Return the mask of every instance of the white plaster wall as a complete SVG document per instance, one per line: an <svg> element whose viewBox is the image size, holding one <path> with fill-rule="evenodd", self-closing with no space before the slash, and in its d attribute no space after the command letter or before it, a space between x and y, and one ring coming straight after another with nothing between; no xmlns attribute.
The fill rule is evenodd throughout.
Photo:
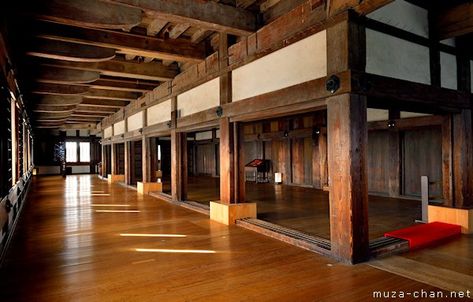
<svg viewBox="0 0 473 302"><path fill-rule="evenodd" d="M191 114L205 110L214 107L219 106L220 102L220 82L218 77L214 79L194 88L190 90L185 92L177 97L177 107L180 117L186 116Z"/></svg>
<svg viewBox="0 0 473 302"><path fill-rule="evenodd" d="M212 139L212 131L206 131L204 132L198 132L195 134L195 138L197 141L202 140L207 140Z"/></svg>
<svg viewBox="0 0 473 302"><path fill-rule="evenodd" d="M129 117L128 117L127 121L128 127L127 131L132 131L137 130L143 127L143 111L141 111Z"/></svg>
<svg viewBox="0 0 473 302"><path fill-rule="evenodd" d="M66 130L66 136L76 136L76 130Z"/></svg>
<svg viewBox="0 0 473 302"><path fill-rule="evenodd" d="M430 85L430 73L429 48L419 45L375 31L368 29L366 30L367 56L366 72L404 80Z"/></svg>
<svg viewBox="0 0 473 302"><path fill-rule="evenodd" d="M220 129L217 129L216 132L216 138L220 138Z"/></svg>
<svg viewBox="0 0 473 302"><path fill-rule="evenodd" d="M411 112L401 111L400 113L400 117L403 118L409 118L418 117L427 116L431 114L419 113L415 112Z"/></svg>
<svg viewBox="0 0 473 302"><path fill-rule="evenodd" d="M428 24L428 13L426 9L420 7L407 2L403 0L396 0L374 11L367 16L370 18L381 22L410 32L427 38L429 37Z"/></svg>
<svg viewBox="0 0 473 302"><path fill-rule="evenodd" d="M113 125L114 129L114 135L120 135L125 133L125 121L122 121L118 122Z"/></svg>
<svg viewBox="0 0 473 302"><path fill-rule="evenodd" d="M448 53L440 52L441 78L441 87L446 88L453 89L457 90L457 68L456 57Z"/></svg>
<svg viewBox="0 0 473 302"><path fill-rule="evenodd" d="M232 71L232 94L234 102L301 83L311 80L323 77L327 75L326 46L326 31L320 32L263 57L257 60Z"/></svg>
<svg viewBox="0 0 473 302"><path fill-rule="evenodd" d="M171 120L171 99L170 99L163 102L148 108L147 111L147 126Z"/></svg>
<svg viewBox="0 0 473 302"><path fill-rule="evenodd" d="M72 172L73 174L90 173L90 166L72 166L71 169L72 167Z"/></svg>
<svg viewBox="0 0 473 302"><path fill-rule="evenodd" d="M379 121L387 121L389 118L389 110L379 109L368 108L367 111L367 120L368 122Z"/></svg>
<svg viewBox="0 0 473 302"><path fill-rule="evenodd" d="M450 38L442 40L441 39L440 43L446 45L454 47L456 47L456 43L455 38Z"/></svg>
<svg viewBox="0 0 473 302"><path fill-rule="evenodd" d="M90 130L82 129L80 130L79 131L79 136L83 137L87 137L90 136Z"/></svg>
<svg viewBox="0 0 473 302"><path fill-rule="evenodd" d="M113 130L112 131L112 126L105 128L104 131L104 138L108 138L112 136Z"/></svg>

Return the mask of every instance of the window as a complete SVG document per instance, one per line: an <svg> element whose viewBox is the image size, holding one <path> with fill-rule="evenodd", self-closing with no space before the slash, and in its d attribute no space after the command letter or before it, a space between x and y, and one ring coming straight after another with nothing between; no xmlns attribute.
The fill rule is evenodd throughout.
<svg viewBox="0 0 473 302"><path fill-rule="evenodd" d="M80 162L90 162L90 143L88 142L80 142L79 146L80 150Z"/></svg>
<svg viewBox="0 0 473 302"><path fill-rule="evenodd" d="M76 162L78 161L77 156L77 142L66 142L66 162Z"/></svg>

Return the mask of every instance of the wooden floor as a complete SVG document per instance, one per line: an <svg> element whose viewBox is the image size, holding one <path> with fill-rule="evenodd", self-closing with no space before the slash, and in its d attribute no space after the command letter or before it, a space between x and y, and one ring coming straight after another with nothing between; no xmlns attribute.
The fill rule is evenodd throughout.
<svg viewBox="0 0 473 302"><path fill-rule="evenodd" d="M67 176L65 181L59 177L45 177L34 180L26 205L0 274L0 301L252 301L370 301L374 291L400 290L407 291L435 289L431 286L373 268L365 264L348 266L336 263L332 260L235 226L228 227L211 221L204 215L149 197L140 197L135 191L119 185L110 185L94 176Z"/></svg>
<svg viewBox="0 0 473 302"><path fill-rule="evenodd" d="M292 186L247 182L246 187L248 201L257 202L258 218L267 221L313 235L319 236L328 239L330 238L329 213L329 203L328 192L311 188ZM370 239L382 237L386 232L413 225L415 220L421 218L421 206L420 201L376 196L369 196L369 231ZM189 177L188 199L208 204L208 201L219 199L219 178L203 177Z"/></svg>

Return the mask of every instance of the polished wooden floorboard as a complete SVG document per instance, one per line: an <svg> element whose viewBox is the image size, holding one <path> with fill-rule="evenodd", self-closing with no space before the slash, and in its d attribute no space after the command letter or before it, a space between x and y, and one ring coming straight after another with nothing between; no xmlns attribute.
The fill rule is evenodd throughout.
<svg viewBox="0 0 473 302"><path fill-rule="evenodd" d="M373 268L365 264L350 266L337 263L332 260L233 225L229 227L209 221L207 216L146 196L139 196L135 191L119 185L110 185L94 176L80 176L35 178L16 231L0 273L0 301L249 301L370 301L374 290L400 290L407 291L435 289L428 285ZM119 234L153 234L155 237L132 237Z"/></svg>
<svg viewBox="0 0 473 302"><path fill-rule="evenodd" d="M329 203L328 192L312 188L262 183L247 182L246 186L247 200L257 203L258 218L267 221L310 234L330 239L329 210ZM370 239L382 237L386 232L413 225L416 219L421 219L421 206L420 201L369 195L369 231ZM219 199L219 178L205 177L189 177L188 199L208 204L208 201Z"/></svg>

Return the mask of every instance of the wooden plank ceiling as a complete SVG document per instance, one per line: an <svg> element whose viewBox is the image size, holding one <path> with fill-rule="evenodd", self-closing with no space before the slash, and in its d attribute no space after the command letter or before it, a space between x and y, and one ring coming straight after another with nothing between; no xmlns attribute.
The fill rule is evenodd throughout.
<svg viewBox="0 0 473 302"><path fill-rule="evenodd" d="M73 128L96 123L166 81L170 80L190 66L199 62L217 49L218 32L223 32L240 38L257 31L257 15L260 11L260 5L266 1L255 0L235 1L222 0L202 1L198 0L164 1L86 0L38 0L26 8L17 6L7 22L8 31L16 52L22 54L15 59L19 64L19 75L31 110L36 128Z"/></svg>
<svg viewBox="0 0 473 302"><path fill-rule="evenodd" d="M298 0L183 0L177 1L159 0L38 0L26 8L17 6L8 23L9 31L21 55L19 73L25 87L36 128L71 128L94 124L161 84L172 79L190 66L199 62L218 49L218 33L222 32L236 37L236 41L254 32L260 27L304 1ZM443 38L464 35L472 32L473 22L471 13L464 16L466 11L471 11L472 3L467 1L459 1L444 9L449 13L438 14L439 36ZM342 0L333 2L332 8L350 6L353 1Z"/></svg>

